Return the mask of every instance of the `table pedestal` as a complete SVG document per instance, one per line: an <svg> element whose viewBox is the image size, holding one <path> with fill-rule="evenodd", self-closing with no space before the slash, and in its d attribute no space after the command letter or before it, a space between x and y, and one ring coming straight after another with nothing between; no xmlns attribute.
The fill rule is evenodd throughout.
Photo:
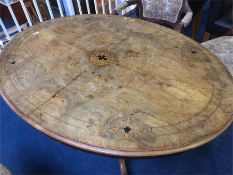
<svg viewBox="0 0 233 175"><path fill-rule="evenodd" d="M125 159L119 159L119 162L121 175L128 175L127 170L126 163Z"/></svg>

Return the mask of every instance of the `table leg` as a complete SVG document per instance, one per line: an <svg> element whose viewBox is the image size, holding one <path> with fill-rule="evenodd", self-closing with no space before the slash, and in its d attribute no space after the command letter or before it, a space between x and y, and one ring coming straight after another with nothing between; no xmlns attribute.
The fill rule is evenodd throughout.
<svg viewBox="0 0 233 175"><path fill-rule="evenodd" d="M128 175L127 170L125 159L119 159L119 162L121 175Z"/></svg>

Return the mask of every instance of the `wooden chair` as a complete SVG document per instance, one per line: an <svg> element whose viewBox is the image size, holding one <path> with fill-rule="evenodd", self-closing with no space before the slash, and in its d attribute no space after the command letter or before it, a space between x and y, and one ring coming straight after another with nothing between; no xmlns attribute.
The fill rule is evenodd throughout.
<svg viewBox="0 0 233 175"><path fill-rule="evenodd" d="M115 8L112 14L116 15L120 13L120 11L132 5L136 5L139 10L139 18L166 26L175 30L181 32L182 28L187 26L190 22L192 18L192 12L187 0L174 0L170 1L162 0L156 0L152 1L148 0L124 0L120 5Z"/></svg>
<svg viewBox="0 0 233 175"><path fill-rule="evenodd" d="M38 18L37 14L31 0L27 1L24 2L24 3L29 15L29 16L33 23L35 23L39 21ZM39 0L37 0L37 3L41 14L44 20L49 19L49 18L44 6L42 6L44 5L40 3Z"/></svg>
<svg viewBox="0 0 233 175"><path fill-rule="evenodd" d="M38 0L37 1L37 3L39 7L39 9L44 20L48 20L49 18L48 11L46 10L47 6Z"/></svg>
<svg viewBox="0 0 233 175"><path fill-rule="evenodd" d="M24 3L26 8L29 16L33 23L35 23L37 16L37 14L31 1L27 1L25 2Z"/></svg>
<svg viewBox="0 0 233 175"><path fill-rule="evenodd" d="M108 0L110 1L105 0L104 2L105 14L110 14L109 5L109 3L111 3L110 6L113 7L115 6L115 0ZM81 0L80 2L82 11L83 14L87 14L88 13L87 8L86 2L85 0ZM96 14L94 0L89 0L90 13L92 14ZM103 14L103 9L101 0L96 0L97 7L98 11L99 14ZM80 14L78 10L77 14Z"/></svg>

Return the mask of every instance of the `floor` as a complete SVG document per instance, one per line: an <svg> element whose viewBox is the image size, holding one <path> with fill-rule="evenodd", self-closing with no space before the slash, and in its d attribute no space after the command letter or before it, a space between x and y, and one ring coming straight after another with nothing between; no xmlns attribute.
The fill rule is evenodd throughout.
<svg viewBox="0 0 233 175"><path fill-rule="evenodd" d="M61 143L50 138L33 128L16 115L6 104L0 96L0 163L2 163L11 170L14 175L25 175L29 174L38 175L116 175L120 173L117 158L106 157L75 149ZM233 163L232 158L232 135L233 128L232 126L227 130L221 136L207 144L196 149L174 155L159 157L144 159L128 159L127 164L129 173L135 175L152 175L156 174L163 175L232 175L233 171L232 168ZM197 36L197 41L201 42L205 25L202 25L201 29ZM185 31L186 35L191 35L191 25ZM204 16L202 23L204 24L206 19Z"/></svg>

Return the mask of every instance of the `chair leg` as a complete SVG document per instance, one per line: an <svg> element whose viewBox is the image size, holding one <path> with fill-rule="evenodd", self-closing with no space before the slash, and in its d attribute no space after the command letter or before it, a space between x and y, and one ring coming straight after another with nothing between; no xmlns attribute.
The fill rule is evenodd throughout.
<svg viewBox="0 0 233 175"><path fill-rule="evenodd" d="M35 20L36 14L35 15L33 9L34 11L34 9L31 3L31 1L25 1L24 3L27 11L30 19L33 21Z"/></svg>
<svg viewBox="0 0 233 175"><path fill-rule="evenodd" d="M224 35L229 36L233 36L233 27Z"/></svg>
<svg viewBox="0 0 233 175"><path fill-rule="evenodd" d="M197 33L196 29L197 23L197 16L196 14L193 18L192 25L192 38L195 39Z"/></svg>
<svg viewBox="0 0 233 175"><path fill-rule="evenodd" d="M204 42L209 40L210 36L210 33L206 32L204 34L203 40Z"/></svg>
<svg viewBox="0 0 233 175"><path fill-rule="evenodd" d="M49 19L49 15L48 15L46 10L43 4L38 0L37 1L37 3L39 7L39 9L41 13L41 15L44 20L48 20Z"/></svg>
<svg viewBox="0 0 233 175"><path fill-rule="evenodd" d="M192 24L192 38L195 39L200 27L200 23L202 18L203 10L202 9L194 16Z"/></svg>
<svg viewBox="0 0 233 175"><path fill-rule="evenodd" d="M127 170L125 159L119 159L119 162L121 175L128 175Z"/></svg>

